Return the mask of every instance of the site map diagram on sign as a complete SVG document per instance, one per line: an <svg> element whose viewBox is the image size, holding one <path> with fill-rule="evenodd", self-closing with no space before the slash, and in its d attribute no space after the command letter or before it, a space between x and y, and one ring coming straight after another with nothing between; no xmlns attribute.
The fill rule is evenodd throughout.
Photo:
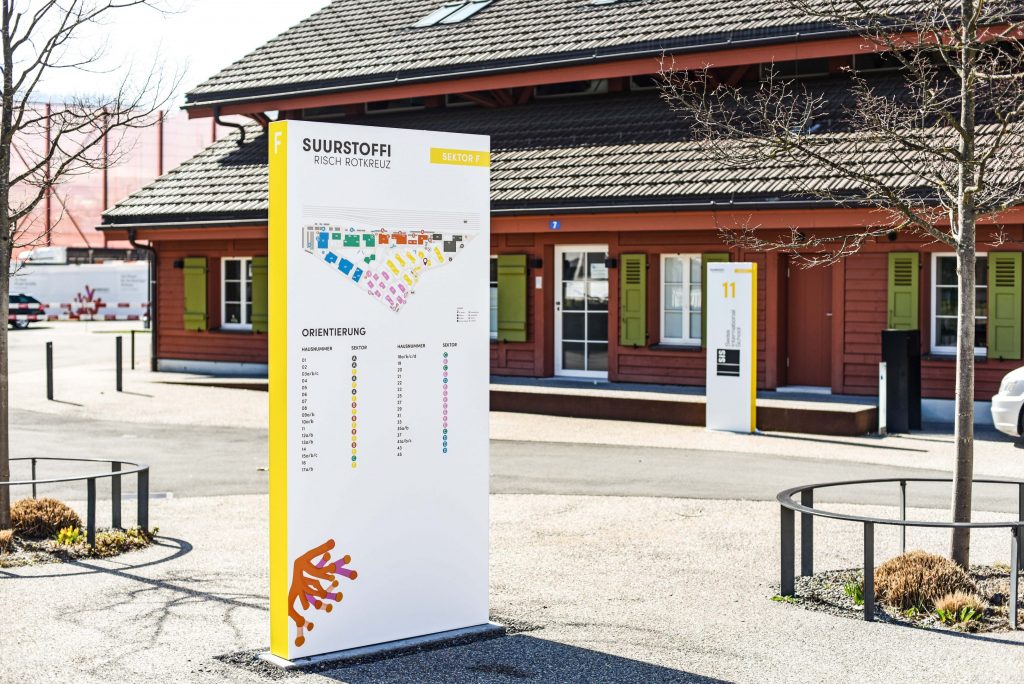
<svg viewBox="0 0 1024 684"><path fill-rule="evenodd" d="M303 227L303 249L374 299L396 312L408 303L417 285L427 272L444 266L454 261L478 232L477 220L473 216L441 212L430 212L426 215L412 216L410 212L369 210L335 210L310 207L306 213L319 218Z"/></svg>

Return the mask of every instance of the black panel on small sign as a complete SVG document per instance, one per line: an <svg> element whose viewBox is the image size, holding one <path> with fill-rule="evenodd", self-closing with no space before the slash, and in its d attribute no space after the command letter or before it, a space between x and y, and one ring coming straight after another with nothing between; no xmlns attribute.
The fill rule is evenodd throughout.
<svg viewBox="0 0 1024 684"><path fill-rule="evenodd" d="M717 370L716 374L719 376L733 376L738 377L740 374L740 350L736 349L717 349Z"/></svg>

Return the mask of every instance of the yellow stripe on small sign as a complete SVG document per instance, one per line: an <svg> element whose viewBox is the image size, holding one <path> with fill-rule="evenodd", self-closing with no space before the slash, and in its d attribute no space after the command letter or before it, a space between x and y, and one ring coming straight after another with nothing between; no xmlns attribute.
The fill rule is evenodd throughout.
<svg viewBox="0 0 1024 684"><path fill-rule="evenodd" d="M436 164L459 165L465 166L490 167L490 153L482 151L463 150L440 148L430 148L430 159L431 163Z"/></svg>

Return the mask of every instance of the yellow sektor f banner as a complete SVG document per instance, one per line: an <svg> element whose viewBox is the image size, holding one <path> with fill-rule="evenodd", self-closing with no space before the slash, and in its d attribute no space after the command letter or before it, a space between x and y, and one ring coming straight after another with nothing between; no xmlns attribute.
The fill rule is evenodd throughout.
<svg viewBox="0 0 1024 684"><path fill-rule="evenodd" d="M436 148L431 148L430 153L430 161L434 164L444 164L466 166L490 167L490 153L486 151L460 150L456 149Z"/></svg>

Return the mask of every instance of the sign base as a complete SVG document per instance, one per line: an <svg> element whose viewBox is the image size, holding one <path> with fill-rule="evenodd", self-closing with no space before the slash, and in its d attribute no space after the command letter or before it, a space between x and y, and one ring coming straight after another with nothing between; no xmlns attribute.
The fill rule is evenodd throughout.
<svg viewBox="0 0 1024 684"><path fill-rule="evenodd" d="M453 646L505 635L505 626L490 622L484 624L372 645L301 658L290 661L267 652L261 653L260 658L266 662L286 670L294 669L329 663L343 666L350 661L393 655L429 647L436 648L448 642Z"/></svg>

